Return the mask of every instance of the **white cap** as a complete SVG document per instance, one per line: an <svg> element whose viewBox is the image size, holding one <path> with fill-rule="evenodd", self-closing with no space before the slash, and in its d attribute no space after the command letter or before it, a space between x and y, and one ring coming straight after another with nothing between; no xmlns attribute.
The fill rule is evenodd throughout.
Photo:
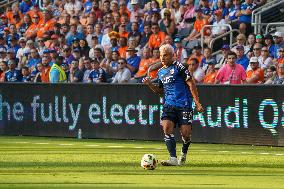
<svg viewBox="0 0 284 189"><path fill-rule="evenodd" d="M21 41L26 41L28 40L24 37L22 37L18 40Z"/></svg>
<svg viewBox="0 0 284 189"><path fill-rule="evenodd" d="M7 49L4 47L0 47L0 52L7 52Z"/></svg>
<svg viewBox="0 0 284 189"><path fill-rule="evenodd" d="M138 0L131 0L131 4L138 4Z"/></svg>
<svg viewBox="0 0 284 189"><path fill-rule="evenodd" d="M278 32L275 32L274 36L280 37L284 37L284 34L282 32L276 31Z"/></svg>
<svg viewBox="0 0 284 189"><path fill-rule="evenodd" d="M258 62L258 58L256 57L251 57L250 60L250 62Z"/></svg>

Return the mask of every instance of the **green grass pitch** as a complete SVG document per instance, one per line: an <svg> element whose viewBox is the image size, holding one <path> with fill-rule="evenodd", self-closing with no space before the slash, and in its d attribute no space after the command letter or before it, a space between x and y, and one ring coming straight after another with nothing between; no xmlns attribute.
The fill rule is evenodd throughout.
<svg viewBox="0 0 284 189"><path fill-rule="evenodd" d="M151 171L143 170L140 166L141 157L146 153L152 153L156 155L158 160L167 159L168 155L163 141L158 142L148 141L118 140L109 140L95 139L81 140L69 138L25 137L10 137L0 136L0 188L17 188L21 189L30 188L34 189L39 188L104 188L113 189L145 188L149 189L154 188L168 189L177 188L204 189L212 188L217 189L233 189L237 188L254 189L265 189L284 188L284 148L276 147L242 145L192 144L188 156L188 162L185 166L179 167L164 167L159 164L155 170ZM177 144L177 150L180 151L181 144Z"/></svg>

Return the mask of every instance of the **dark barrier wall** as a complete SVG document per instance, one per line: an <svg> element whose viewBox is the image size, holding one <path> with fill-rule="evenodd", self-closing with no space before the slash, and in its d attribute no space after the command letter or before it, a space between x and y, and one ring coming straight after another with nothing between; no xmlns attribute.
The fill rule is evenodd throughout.
<svg viewBox="0 0 284 189"><path fill-rule="evenodd" d="M0 87L0 134L5 135L61 136L66 137L76 137L79 127L82 131L83 138L108 138L131 139L162 140L163 136L159 118L161 113L161 98L152 93L145 85L109 85L67 84L8 84L2 83ZM284 137L283 133L284 121L284 86L210 86L202 85L198 87L201 101L205 109L203 114L194 113L193 142L221 143L252 144L284 146Z"/></svg>

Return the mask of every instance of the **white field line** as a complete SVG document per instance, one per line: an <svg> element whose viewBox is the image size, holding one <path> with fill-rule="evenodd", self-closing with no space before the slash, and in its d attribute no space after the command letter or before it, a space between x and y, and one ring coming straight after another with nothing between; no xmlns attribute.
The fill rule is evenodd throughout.
<svg viewBox="0 0 284 189"><path fill-rule="evenodd" d="M36 144L43 145L47 145L51 143L33 143Z"/></svg>
<svg viewBox="0 0 284 189"><path fill-rule="evenodd" d="M108 146L106 147L113 148L123 148L125 146Z"/></svg>
<svg viewBox="0 0 284 189"><path fill-rule="evenodd" d="M70 144L66 143L64 144L60 144L58 145L65 146L71 146L75 144Z"/></svg>
<svg viewBox="0 0 284 189"><path fill-rule="evenodd" d="M91 147L97 147L101 145L86 145L84 146Z"/></svg>

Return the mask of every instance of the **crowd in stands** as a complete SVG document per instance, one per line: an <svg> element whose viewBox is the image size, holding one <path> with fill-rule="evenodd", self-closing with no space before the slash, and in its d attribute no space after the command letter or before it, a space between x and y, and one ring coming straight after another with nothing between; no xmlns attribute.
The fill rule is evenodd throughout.
<svg viewBox="0 0 284 189"><path fill-rule="evenodd" d="M284 33L279 31L272 34L253 34L251 23L251 16L254 9L265 4L267 0L145 0L20 0L2 10L0 21L0 82L41 82L46 83L69 82L100 83L141 83L143 78L148 75L154 80L157 76L158 69L162 66L159 59L159 47L163 44L171 44L175 50L174 60L178 61L187 66L197 83L215 84L213 83L232 84L250 83L255 84L284 84ZM220 38L212 44L212 40L228 31L228 24L241 32L233 38L236 45L230 47L228 38ZM216 55L211 54L219 49L223 52ZM204 44L201 45L201 34L204 34ZM209 24L214 27L207 27L202 31L203 26Z"/></svg>

